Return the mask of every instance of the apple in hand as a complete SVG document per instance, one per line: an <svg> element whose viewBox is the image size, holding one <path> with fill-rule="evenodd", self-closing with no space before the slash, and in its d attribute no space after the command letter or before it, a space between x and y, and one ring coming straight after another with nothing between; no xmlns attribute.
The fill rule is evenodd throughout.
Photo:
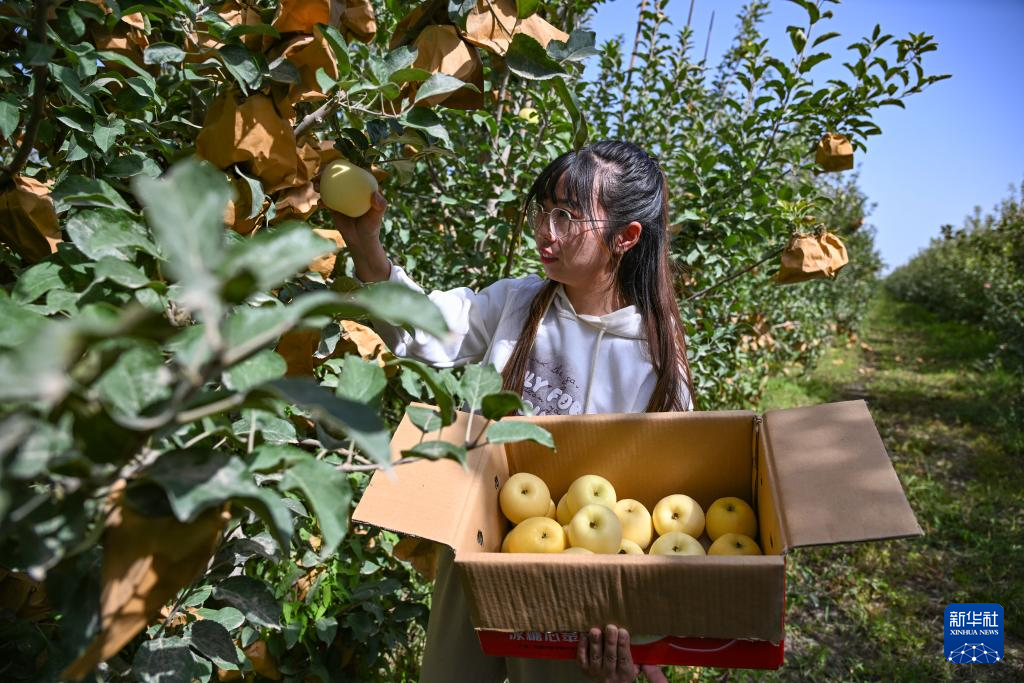
<svg viewBox="0 0 1024 683"><path fill-rule="evenodd" d="M371 197L378 189L377 180L372 174L345 159L338 159L327 165L320 174L319 190L323 203L331 209L353 218L361 216L371 208Z"/></svg>
<svg viewBox="0 0 1024 683"><path fill-rule="evenodd" d="M623 499L616 502L614 509L622 525L622 531L624 539L628 539L643 549L649 546L653 537L653 525L651 515L643 504L633 499Z"/></svg>
<svg viewBox="0 0 1024 683"><path fill-rule="evenodd" d="M605 553L614 554L618 552L622 538L621 524L611 508L598 504L590 504L582 507L574 516L569 525L569 537L571 545L575 547L584 547L596 553Z"/></svg>
<svg viewBox="0 0 1024 683"><path fill-rule="evenodd" d="M741 499L736 497L725 497L715 500L706 512L706 526L708 535L713 542L724 534L731 533L741 534L753 538L757 533L757 523L756 516L751 506Z"/></svg>
<svg viewBox="0 0 1024 683"><path fill-rule="evenodd" d="M615 490L608 480L597 475L583 475L575 480L570 486L566 495L566 501L569 512L573 517L580 509L589 504L600 504L612 509L617 501Z"/></svg>
<svg viewBox="0 0 1024 683"><path fill-rule="evenodd" d="M563 494L556 507L556 519L563 525L568 525L572 518L572 515L569 510L567 502L567 494Z"/></svg>
<svg viewBox="0 0 1024 683"><path fill-rule="evenodd" d="M499 502L502 511L511 522L518 524L528 518L545 516L549 508L551 497L547 486L540 478L532 474L521 472L511 476L502 487L499 493Z"/></svg>
<svg viewBox="0 0 1024 683"><path fill-rule="evenodd" d="M671 531L660 536L651 546L648 554L655 555L681 555L702 556L707 554L698 540L692 536L680 531Z"/></svg>
<svg viewBox="0 0 1024 683"><path fill-rule="evenodd" d="M510 553L561 553L566 547L565 535L560 525L554 520L547 517L532 517L518 524L507 536L507 548Z"/></svg>
<svg viewBox="0 0 1024 683"><path fill-rule="evenodd" d="M707 555L762 555L761 549L753 539L746 535L731 532L729 533L724 533L715 540L707 551Z"/></svg>
<svg viewBox="0 0 1024 683"><path fill-rule="evenodd" d="M705 524L705 515L700 505L692 498L684 494L672 494L661 499L656 505L652 513L653 525L658 535L663 535L669 532L676 531L682 532L696 538L703 532Z"/></svg>
<svg viewBox="0 0 1024 683"><path fill-rule="evenodd" d="M624 537L621 542L618 554L630 554L641 555L645 554L643 549L635 542Z"/></svg>

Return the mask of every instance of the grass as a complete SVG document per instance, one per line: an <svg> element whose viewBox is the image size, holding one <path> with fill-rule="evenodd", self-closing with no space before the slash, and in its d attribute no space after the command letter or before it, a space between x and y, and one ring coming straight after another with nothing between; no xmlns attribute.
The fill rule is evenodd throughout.
<svg viewBox="0 0 1024 683"><path fill-rule="evenodd" d="M1024 532L1024 429L1009 416L1008 398L1021 391L1020 382L992 361L997 341L974 328L941 320L918 307L896 302L880 293L857 343L832 348L813 371L802 376L772 380L757 408L761 410L864 397L925 535L920 538L793 550L788 557L787 658L781 670L768 672L703 668L670 669L671 681L835 680L898 681L1024 680ZM1005 661L989 665L950 664L942 657L944 607L951 602L997 602L1005 611Z"/></svg>

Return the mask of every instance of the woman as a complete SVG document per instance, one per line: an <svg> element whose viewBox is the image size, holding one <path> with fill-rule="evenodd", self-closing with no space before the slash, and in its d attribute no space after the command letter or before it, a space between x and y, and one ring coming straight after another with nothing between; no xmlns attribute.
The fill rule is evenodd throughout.
<svg viewBox="0 0 1024 683"><path fill-rule="evenodd" d="M657 162L631 142L603 141L555 159L537 178L527 196L528 219L546 275L501 280L478 292L465 288L428 294L444 315L453 333L441 341L417 330L413 335L398 327L378 325L378 331L396 355L414 357L438 367L454 367L469 363L491 363L502 373L504 389L520 392L536 414L566 414L692 410L692 387L682 325L673 290L668 253L668 216L667 181ZM452 553L442 552L433 598L421 681L513 681L633 681L639 673L629 654L628 633L612 625L581 635L577 663L484 657L472 627L463 593L451 570ZM382 195L375 193L370 211L357 219L331 214L353 257L356 277L365 282L392 280L422 292L401 268L390 263L379 240L381 220L387 205ZM642 668L651 681L666 680L657 667Z"/></svg>

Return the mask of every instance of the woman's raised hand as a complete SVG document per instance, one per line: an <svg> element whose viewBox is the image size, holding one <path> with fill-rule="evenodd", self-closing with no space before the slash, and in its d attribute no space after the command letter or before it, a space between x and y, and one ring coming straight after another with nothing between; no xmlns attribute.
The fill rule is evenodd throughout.
<svg viewBox="0 0 1024 683"><path fill-rule="evenodd" d="M577 650L577 662L585 674L593 680L602 683L625 683L635 681L641 670L651 683L669 683L659 667L646 665L639 667L633 663L630 649L629 632L625 629L610 624L602 631L595 627L585 634L581 634Z"/></svg>

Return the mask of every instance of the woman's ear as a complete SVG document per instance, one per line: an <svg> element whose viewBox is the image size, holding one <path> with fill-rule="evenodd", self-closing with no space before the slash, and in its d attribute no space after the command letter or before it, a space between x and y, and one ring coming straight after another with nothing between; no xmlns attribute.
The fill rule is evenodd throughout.
<svg viewBox="0 0 1024 683"><path fill-rule="evenodd" d="M615 242L615 249L616 253L625 253L634 246L639 240L642 230L642 225L636 221L632 221L621 231L616 235Z"/></svg>

